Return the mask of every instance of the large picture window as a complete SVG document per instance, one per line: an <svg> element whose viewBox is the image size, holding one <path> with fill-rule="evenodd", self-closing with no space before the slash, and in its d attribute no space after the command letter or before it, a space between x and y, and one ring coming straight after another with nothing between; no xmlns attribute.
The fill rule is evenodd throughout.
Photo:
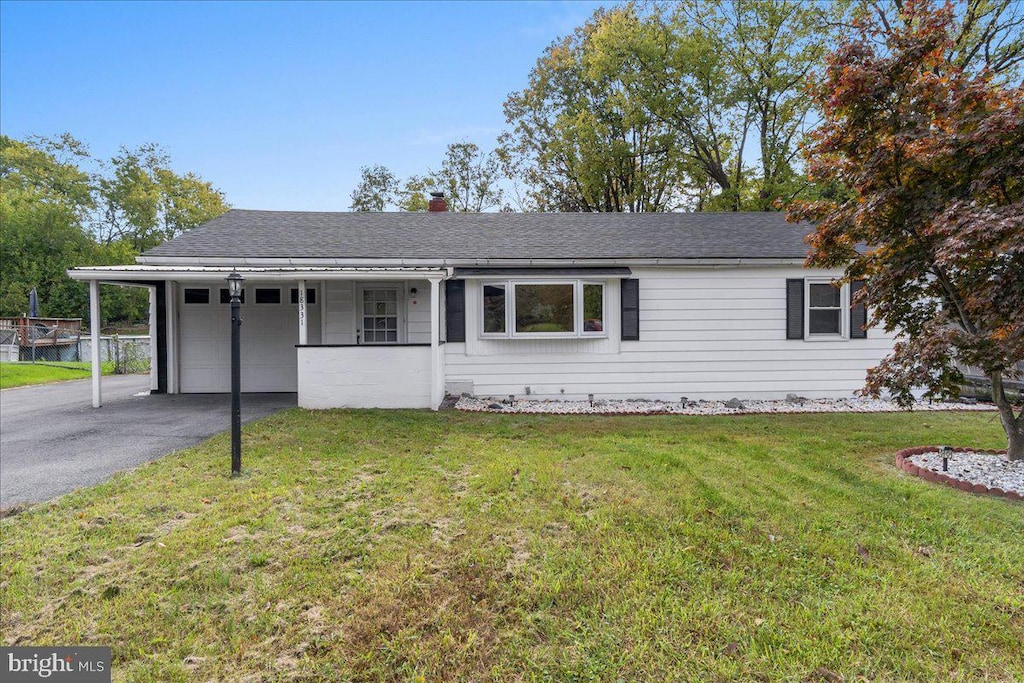
<svg viewBox="0 0 1024 683"><path fill-rule="evenodd" d="M562 337L605 336L604 313L605 287L603 283L576 281L544 282L509 281L482 283L482 336L487 337Z"/></svg>
<svg viewBox="0 0 1024 683"><path fill-rule="evenodd" d="M574 297L574 286L570 284L515 284L515 333L571 333L575 332Z"/></svg>

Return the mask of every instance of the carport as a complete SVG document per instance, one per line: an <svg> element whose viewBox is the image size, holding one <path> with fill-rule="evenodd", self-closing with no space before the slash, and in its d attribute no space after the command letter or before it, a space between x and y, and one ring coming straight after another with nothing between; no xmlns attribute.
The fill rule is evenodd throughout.
<svg viewBox="0 0 1024 683"><path fill-rule="evenodd" d="M242 392L297 392L300 407L438 407L444 394L440 325L441 283L450 274L447 269L417 266L359 267L236 266L220 263L208 266L138 265L76 268L68 272L72 278L90 283L90 328L93 339L93 407L102 406L102 385L97 342L101 321L100 284L149 287L152 360L152 393L220 393L229 390L229 313L226 277L236 271L244 278L248 300L243 299Z"/></svg>

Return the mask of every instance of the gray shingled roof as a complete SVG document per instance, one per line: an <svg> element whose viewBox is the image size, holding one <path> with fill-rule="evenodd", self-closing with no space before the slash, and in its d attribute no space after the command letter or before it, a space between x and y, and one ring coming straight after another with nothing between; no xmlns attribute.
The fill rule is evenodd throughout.
<svg viewBox="0 0 1024 683"><path fill-rule="evenodd" d="M148 257L306 258L353 259L573 259L804 258L808 250L803 238L811 231L807 225L786 224L783 214L775 212L723 213L433 213L374 213L261 211L236 209L144 253Z"/></svg>

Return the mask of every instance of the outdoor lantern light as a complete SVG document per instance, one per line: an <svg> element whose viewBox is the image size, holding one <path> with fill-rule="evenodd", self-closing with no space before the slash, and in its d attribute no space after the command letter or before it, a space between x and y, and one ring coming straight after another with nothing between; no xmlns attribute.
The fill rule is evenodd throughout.
<svg viewBox="0 0 1024 683"><path fill-rule="evenodd" d="M232 476L238 476L241 472L241 431L240 410L241 406L240 375L240 336L241 318L240 311L243 281L242 276L236 272L232 272L227 278L229 289L231 313L231 389L232 401L231 424L231 461Z"/></svg>
<svg viewBox="0 0 1024 683"><path fill-rule="evenodd" d="M232 272L227 279L229 287L229 294L231 298L241 297L241 295L243 280L242 276L236 272Z"/></svg>

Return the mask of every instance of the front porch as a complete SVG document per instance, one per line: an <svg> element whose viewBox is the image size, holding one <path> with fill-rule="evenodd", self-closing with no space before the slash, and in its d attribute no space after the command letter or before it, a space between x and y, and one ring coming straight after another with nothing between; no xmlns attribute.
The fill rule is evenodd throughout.
<svg viewBox="0 0 1024 683"><path fill-rule="evenodd" d="M441 399L436 400L432 383L432 348L430 344L403 344L399 345L324 345L298 347L298 405L304 408L437 408Z"/></svg>
<svg viewBox="0 0 1024 683"><path fill-rule="evenodd" d="M414 267L326 267L320 268L196 266L186 267L142 265L75 269L70 276L90 282L92 329L100 329L99 283L152 288L151 325L154 331L154 391L170 393L219 393L230 389L230 309L226 278L233 271L245 278L242 308L242 392L296 392L300 406L311 408L439 408L444 393L443 358L441 351L441 282L450 275L445 269ZM94 407L102 405L102 377L93 373Z"/></svg>

